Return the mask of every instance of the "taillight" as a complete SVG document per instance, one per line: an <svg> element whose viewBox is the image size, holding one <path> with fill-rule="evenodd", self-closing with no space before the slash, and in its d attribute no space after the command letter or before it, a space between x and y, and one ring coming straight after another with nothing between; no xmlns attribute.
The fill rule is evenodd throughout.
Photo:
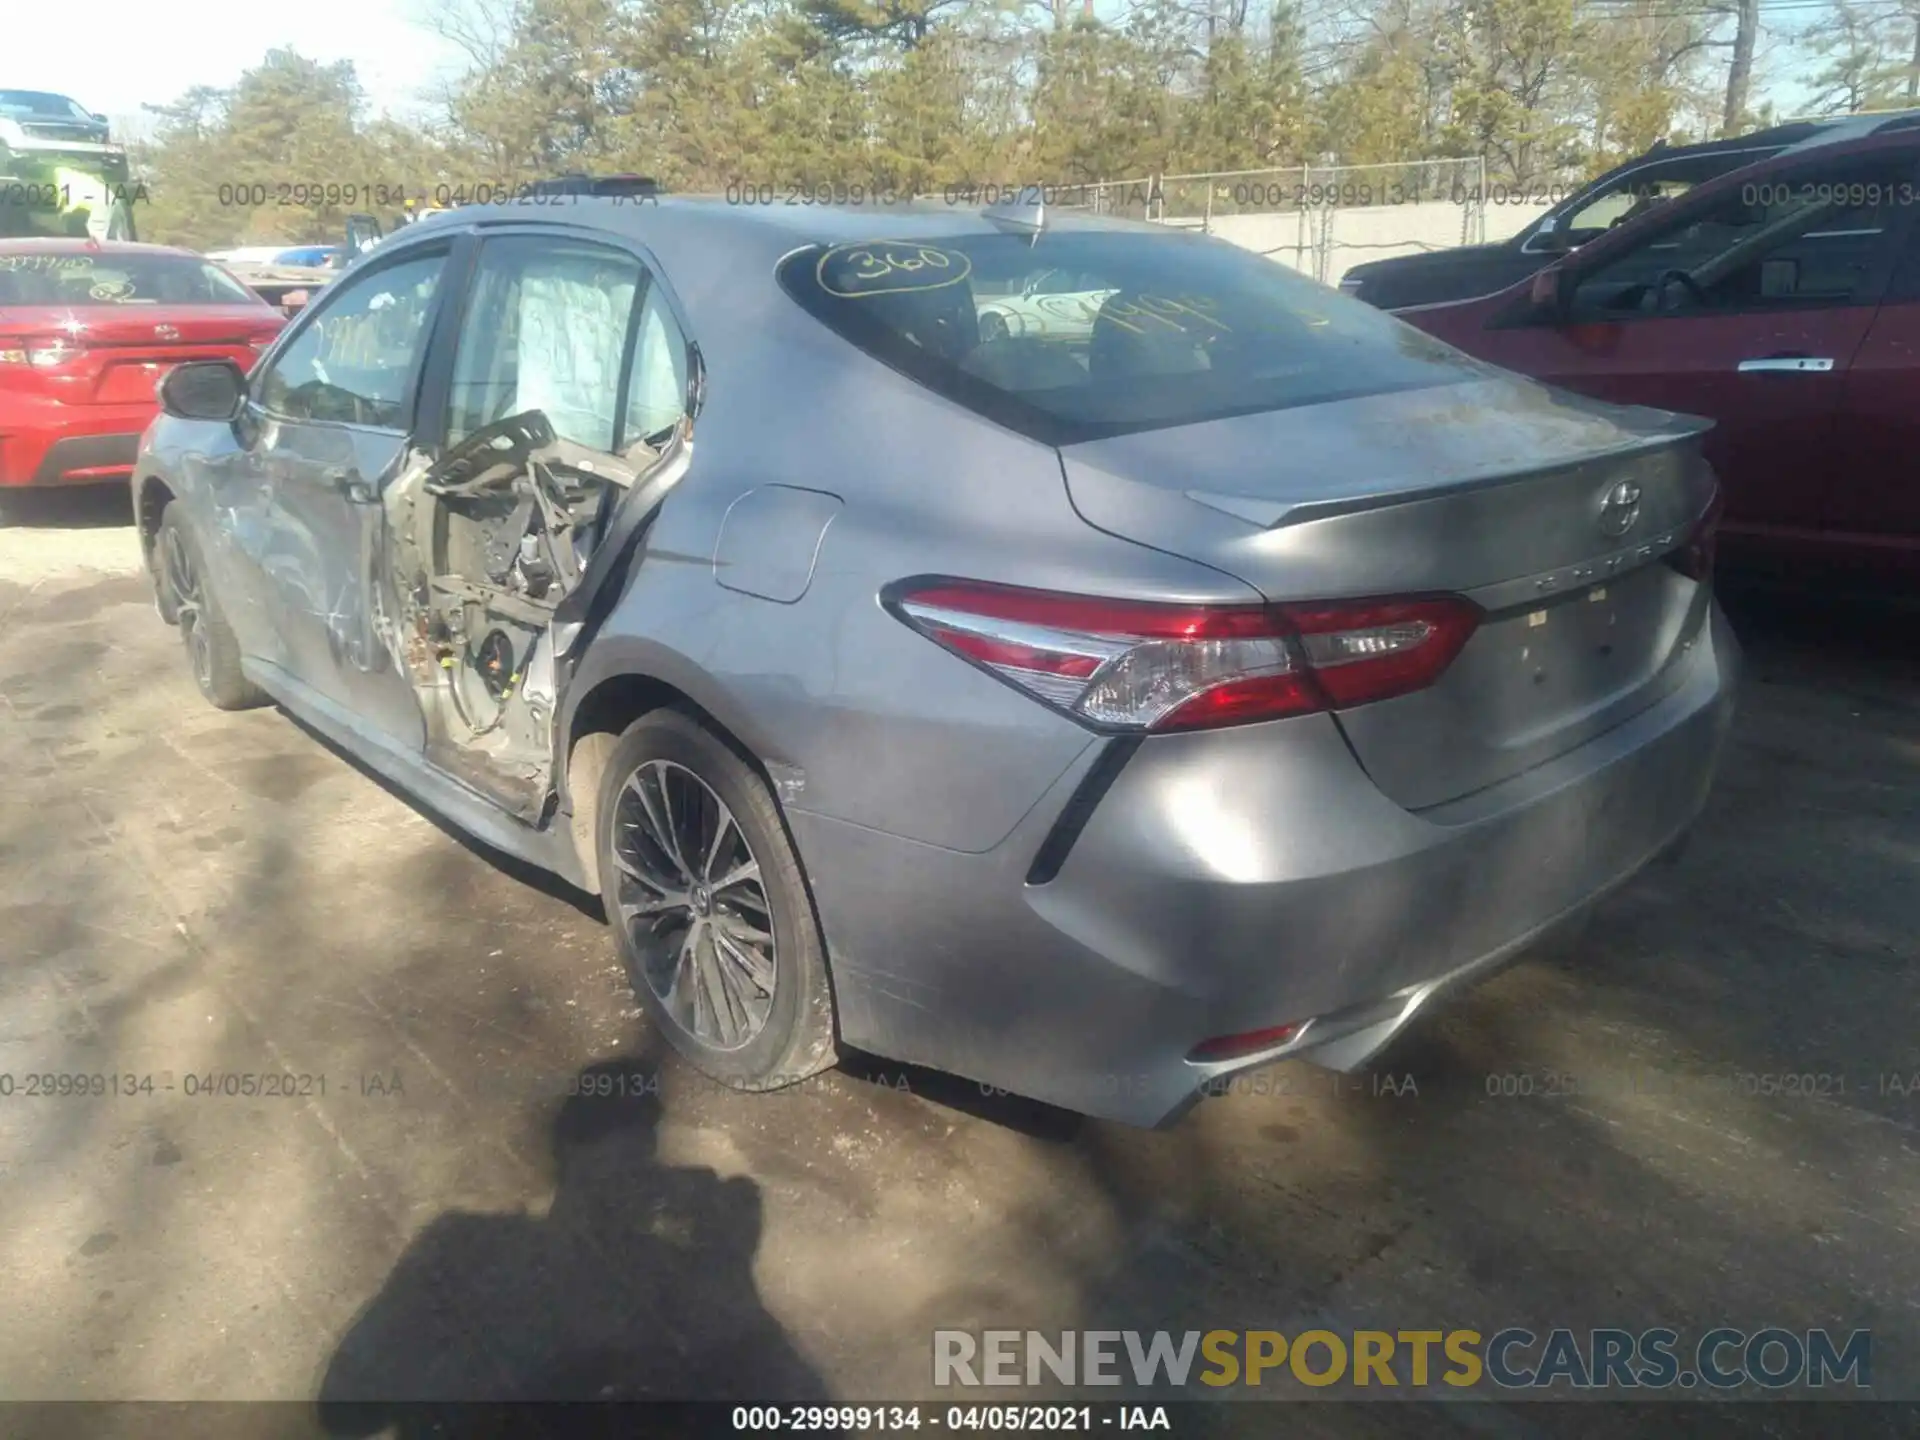
<svg viewBox="0 0 1920 1440"><path fill-rule="evenodd" d="M1190 1062L1209 1063L1238 1059L1286 1044L1297 1036L1303 1027L1296 1023L1249 1032L1212 1038L1195 1046L1186 1057Z"/></svg>
<svg viewBox="0 0 1920 1440"><path fill-rule="evenodd" d="M0 341L0 365L23 365L38 369L54 368L85 353L85 347L60 338Z"/></svg>
<svg viewBox="0 0 1920 1440"><path fill-rule="evenodd" d="M1112 600L965 581L938 580L912 586L889 600L894 613L923 634L1050 705L1103 727L1164 731L1217 727L1371 703L1428 686L1446 669L1479 623L1479 607L1458 597L1262 606L1207 606Z"/></svg>
<svg viewBox="0 0 1920 1440"><path fill-rule="evenodd" d="M1724 492L1716 487L1714 495L1682 547L1670 554L1669 563L1682 574L1703 584L1711 578L1716 554L1718 526L1724 509Z"/></svg>

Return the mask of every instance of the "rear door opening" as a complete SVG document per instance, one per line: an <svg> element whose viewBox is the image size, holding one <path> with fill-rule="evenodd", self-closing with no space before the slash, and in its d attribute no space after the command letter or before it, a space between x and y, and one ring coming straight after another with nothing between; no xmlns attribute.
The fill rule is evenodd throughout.
<svg viewBox="0 0 1920 1440"><path fill-rule="evenodd" d="M386 647L411 684L424 721L426 761L530 823L542 819L556 792L554 725L573 665L643 530L687 468L691 386L698 362L657 282L630 252L549 233L513 233L483 241L451 357L441 443L425 446L382 492L384 549L375 566L375 606Z"/></svg>
<svg viewBox="0 0 1920 1440"><path fill-rule="evenodd" d="M435 463L422 456L384 492L386 548L378 563L387 583L377 586L376 623L399 668L410 679L426 725L426 759L528 822L538 820L552 791L553 733L565 661L584 608L636 532L684 471L684 447L671 438L657 450L638 442L616 457L559 438L545 414L533 409L487 425Z"/></svg>

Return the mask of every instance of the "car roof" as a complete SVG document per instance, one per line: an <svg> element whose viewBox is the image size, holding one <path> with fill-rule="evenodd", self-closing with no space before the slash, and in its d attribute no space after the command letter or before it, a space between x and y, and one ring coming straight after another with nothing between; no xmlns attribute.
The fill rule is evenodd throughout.
<svg viewBox="0 0 1920 1440"><path fill-rule="evenodd" d="M806 243L841 243L886 236L898 240L998 233L1000 228L985 210L929 197L870 204L741 203L716 194L673 194L654 197L567 197L565 204L466 205L429 213L393 235L477 220L510 223L545 220L619 231L648 229L661 222L674 229L749 230L799 237ZM1047 229L1164 230L1168 227L1095 214L1077 207L1050 204L1045 211Z"/></svg>
<svg viewBox="0 0 1920 1440"><path fill-rule="evenodd" d="M198 259L204 258L191 251L176 247L140 242L111 240L97 241L71 236L43 237L0 237L0 248L33 252L111 254L156 254Z"/></svg>
<svg viewBox="0 0 1920 1440"><path fill-rule="evenodd" d="M744 274L764 277L771 292L775 264L790 252L812 245L832 246L868 242L935 242L1005 233L1006 227L978 208L922 199L891 204L836 206L732 203L722 197L677 195L648 199L581 198L563 205L466 206L432 215L394 232L388 239L408 241L476 226L481 229L543 223L607 232L637 241L656 256L676 290L707 286L736 291ZM1166 243L1223 243L1184 229L1092 214L1064 207L1047 207L1045 233L1128 232L1162 237Z"/></svg>
<svg viewBox="0 0 1920 1440"><path fill-rule="evenodd" d="M1643 152L1626 163L1630 164L1767 148L1781 148L1817 136L1827 126L1821 121L1801 121L1771 127L1734 136L1680 145L1660 145Z"/></svg>
<svg viewBox="0 0 1920 1440"><path fill-rule="evenodd" d="M1920 108L1823 117L1800 117L1741 135L1677 146L1659 146L1636 157L1628 164L1765 148L1810 147L1920 126Z"/></svg>
<svg viewBox="0 0 1920 1440"><path fill-rule="evenodd" d="M1592 191L1638 169L1694 159L1709 159L1715 156L1808 149L1920 127L1920 108L1820 118L1800 118L1741 135L1683 145L1658 145L1615 166L1555 207L1556 212L1563 211Z"/></svg>
<svg viewBox="0 0 1920 1440"><path fill-rule="evenodd" d="M1785 148L1796 151L1911 130L1920 125L1920 109L1911 111L1879 113L1868 112L1841 118L1822 124L1817 133Z"/></svg>
<svg viewBox="0 0 1920 1440"><path fill-rule="evenodd" d="M1815 149L1830 151L1834 160L1878 154L1920 153L1920 127L1882 125L1865 134L1842 134L1817 147L1810 145L1789 146L1746 165L1738 166L1693 188L1686 198L1689 203L1732 190L1735 186L1747 184L1756 171L1796 161ZM1662 206L1601 235L1579 251L1592 264L1592 255L1604 256L1635 242L1634 238L1664 223L1669 212Z"/></svg>
<svg viewBox="0 0 1920 1440"><path fill-rule="evenodd" d="M776 280L780 260L809 246L891 241L937 243L1005 233L1008 227L974 206L922 200L885 205L839 206L731 203L719 196L668 195L643 199L581 198L559 205L544 203L465 206L427 216L388 234L334 283L343 284L360 266L400 259L420 246L438 244L458 234L518 231L602 234L639 245L655 259L704 349L746 342L791 308ZM1182 228L1091 215L1063 207L1047 207L1046 233L1126 232L1150 236L1163 245L1225 246L1229 243Z"/></svg>

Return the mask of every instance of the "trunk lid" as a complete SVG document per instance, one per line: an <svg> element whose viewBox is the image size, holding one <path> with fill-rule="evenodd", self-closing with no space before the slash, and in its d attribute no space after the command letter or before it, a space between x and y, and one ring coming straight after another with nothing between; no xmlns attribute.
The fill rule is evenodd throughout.
<svg viewBox="0 0 1920 1440"><path fill-rule="evenodd" d="M1061 450L1071 502L1089 524L1130 540L1199 560L1247 582L1275 602L1459 593L1479 603L1486 617L1440 681L1422 691L1336 713L1356 757L1388 796L1413 810L1439 805L1547 761L1652 704L1679 682L1678 660L1707 614L1708 589L1665 563L1708 508L1715 484L1698 448L1708 422L1660 411L1605 405L1509 376L1273 411L1077 444Z"/></svg>
<svg viewBox="0 0 1920 1440"><path fill-rule="evenodd" d="M285 322L264 305L104 305L96 306L0 306L0 349L37 351L52 362L7 366L9 384L53 395L68 404L121 404L153 401L156 384L173 365L194 360L228 358L246 370Z"/></svg>

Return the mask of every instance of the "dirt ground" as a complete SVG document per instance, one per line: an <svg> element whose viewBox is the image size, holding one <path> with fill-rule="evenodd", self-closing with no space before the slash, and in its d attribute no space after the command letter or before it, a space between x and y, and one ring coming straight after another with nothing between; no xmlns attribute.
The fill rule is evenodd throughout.
<svg viewBox="0 0 1920 1440"><path fill-rule="evenodd" d="M655 1053L615 966L595 904L466 845L274 709L225 716L203 705L141 579L123 499L73 495L0 539L0 1073L1 1390L9 1399L485 1397L676 1393L741 1399L930 1399L933 1329L1629 1328L1871 1328L1876 1395L1920 1396L1920 1087L1920 889L1920 657L1912 610L1736 595L1729 605L1750 661L1736 734L1705 823L1677 865L1649 872L1608 902L1591 926L1435 1014L1373 1073L1339 1080L1296 1063L1153 1134L984 1097L966 1082L864 1062L778 1097L733 1096ZM1287 1434L1542 1434L1539 1406L1295 1407ZM35 1074L119 1076L119 1096L28 1096ZM287 1097L222 1094L220 1075L312 1076ZM562 1098L584 1070L634 1094L594 1102ZM1828 1076L1819 1095L1768 1094L1774 1076ZM1774 1406L1734 1406L1752 1433L1775 1433Z"/></svg>

